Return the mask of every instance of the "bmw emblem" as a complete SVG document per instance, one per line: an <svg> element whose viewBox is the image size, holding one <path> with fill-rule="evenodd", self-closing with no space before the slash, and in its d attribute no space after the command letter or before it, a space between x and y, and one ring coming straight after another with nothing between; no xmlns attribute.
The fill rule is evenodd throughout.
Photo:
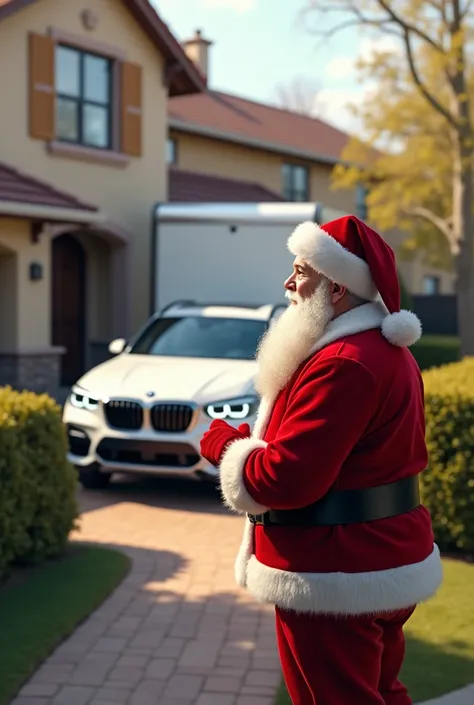
<svg viewBox="0 0 474 705"><path fill-rule="evenodd" d="M146 396L150 398L154 396L155 396L155 392L150 390L146 392Z"/></svg>

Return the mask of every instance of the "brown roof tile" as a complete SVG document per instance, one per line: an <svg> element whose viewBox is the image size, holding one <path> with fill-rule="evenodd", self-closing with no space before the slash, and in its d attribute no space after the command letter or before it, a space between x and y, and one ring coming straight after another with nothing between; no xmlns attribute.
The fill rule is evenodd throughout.
<svg viewBox="0 0 474 705"><path fill-rule="evenodd" d="M58 190L50 185L30 176L26 175L7 165L0 162L0 202L3 201L24 204L47 206L66 209L83 210L89 212L98 212L97 208L91 205L86 204L75 197Z"/></svg>
<svg viewBox="0 0 474 705"><path fill-rule="evenodd" d="M170 68L170 96L194 93L204 90L206 85L206 80L195 65L187 56L184 50L148 0L122 0L143 30L148 35L167 62ZM39 0L0 0L0 21L12 14L25 8Z"/></svg>
<svg viewBox="0 0 474 705"><path fill-rule="evenodd" d="M282 197L260 185L255 183L178 170L171 168L169 172L169 200L175 202L230 202L235 203L244 202L266 202L283 201Z"/></svg>
<svg viewBox="0 0 474 705"><path fill-rule="evenodd" d="M342 152L350 138L347 134L316 118L312 118L289 111L219 92L209 91L197 95L177 97L169 100L168 113L171 127L180 130L194 132L207 129L215 139L223 139L266 147L271 151L293 152L314 161L320 160L334 163L340 160Z"/></svg>

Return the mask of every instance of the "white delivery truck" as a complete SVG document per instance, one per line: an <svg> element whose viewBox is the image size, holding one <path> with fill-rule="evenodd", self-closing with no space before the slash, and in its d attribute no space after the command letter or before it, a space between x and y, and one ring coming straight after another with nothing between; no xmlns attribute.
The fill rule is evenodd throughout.
<svg viewBox="0 0 474 705"><path fill-rule="evenodd" d="M114 357L89 371L74 385L64 407L64 417L69 440L69 459L76 466L82 486L91 489L105 487L114 473L166 475L215 480L219 472L199 455L200 440L214 418L225 419L229 424L254 423L258 404L254 383L256 368L255 355L259 341L273 320L284 309L283 282L291 271L292 259L286 247L287 238L297 224L306 220L326 221L343 214L314 203L262 203L258 204L161 204L153 211L153 244L151 317L144 327L129 341L121 339L110 342L109 351Z"/></svg>

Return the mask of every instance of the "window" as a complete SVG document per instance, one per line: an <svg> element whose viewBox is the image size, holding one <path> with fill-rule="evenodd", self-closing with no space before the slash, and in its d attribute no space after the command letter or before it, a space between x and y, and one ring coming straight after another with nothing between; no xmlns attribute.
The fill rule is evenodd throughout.
<svg viewBox="0 0 474 705"><path fill-rule="evenodd" d="M167 143L167 152L166 156L168 165L176 165L177 161L177 144L176 140L172 138L168 138Z"/></svg>
<svg viewBox="0 0 474 705"><path fill-rule="evenodd" d="M58 140L100 149L112 149L112 121L111 117L112 99L112 62L107 58L59 44L56 48L55 64L56 68L56 136Z"/></svg>
<svg viewBox="0 0 474 705"><path fill-rule="evenodd" d="M187 317L169 317L159 318L148 327L129 351L134 354L181 357L191 357L215 359L232 359L249 360L254 359L259 341L266 329L267 325L265 321L246 319L232 319L201 316L189 316Z"/></svg>
<svg viewBox="0 0 474 705"><path fill-rule="evenodd" d="M356 213L359 218L366 221L367 215L367 204L368 188L362 184L357 184L356 189Z"/></svg>
<svg viewBox="0 0 474 705"><path fill-rule="evenodd" d="M304 166L289 164L283 164L282 168L283 190L283 195L286 200L303 202L309 200L309 184L308 169Z"/></svg>
<svg viewBox="0 0 474 705"><path fill-rule="evenodd" d="M439 294L440 290L440 281L439 277L435 276L430 276L426 275L423 280L423 294L431 296Z"/></svg>

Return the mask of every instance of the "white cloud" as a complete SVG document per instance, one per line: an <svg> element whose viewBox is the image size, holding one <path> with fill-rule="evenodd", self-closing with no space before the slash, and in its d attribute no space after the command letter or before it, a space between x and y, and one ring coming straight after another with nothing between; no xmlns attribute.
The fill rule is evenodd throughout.
<svg viewBox="0 0 474 705"><path fill-rule="evenodd" d="M354 69L354 60L352 57L340 55L335 57L325 66L324 73L327 78L334 80L342 80L352 76Z"/></svg>
<svg viewBox="0 0 474 705"><path fill-rule="evenodd" d="M201 0L200 4L203 8L212 9L226 9L234 11L240 14L243 14L253 10L256 4L256 0Z"/></svg>
<svg viewBox="0 0 474 705"><path fill-rule="evenodd" d="M372 85L367 85L360 88L356 86L350 89L336 88L324 88L320 90L315 98L315 112L316 116L325 121L331 123L342 130L354 134L360 134L362 129L360 122L353 114L351 110L351 105L359 106L370 100L374 86Z"/></svg>
<svg viewBox="0 0 474 705"><path fill-rule="evenodd" d="M327 63L324 70L324 74L326 78L337 81L348 80L356 80L357 76L356 67L358 60L369 61L373 58L376 53L383 52L388 52L397 53L401 51L400 43L392 36L386 36L377 38L363 37L359 43L357 56L337 55Z"/></svg>

